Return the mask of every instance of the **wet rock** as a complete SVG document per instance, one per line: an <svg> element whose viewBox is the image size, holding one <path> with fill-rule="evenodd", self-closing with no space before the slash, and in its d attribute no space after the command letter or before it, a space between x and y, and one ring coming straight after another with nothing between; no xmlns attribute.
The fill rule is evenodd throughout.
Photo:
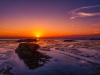
<svg viewBox="0 0 100 75"><path fill-rule="evenodd" d="M13 75L15 74L11 73L11 71L13 68L9 66L5 66L7 67L0 70L0 75Z"/></svg>
<svg viewBox="0 0 100 75"><path fill-rule="evenodd" d="M69 40L64 40L64 42L75 42L75 40L67 39Z"/></svg>
<svg viewBox="0 0 100 75"><path fill-rule="evenodd" d="M20 43L24 42L29 43L33 42L37 42L37 39L18 39L20 40L15 41Z"/></svg>
<svg viewBox="0 0 100 75"><path fill-rule="evenodd" d="M30 68L28 69L34 69L38 67L42 66L46 63L47 63L48 60L49 62L50 57L39 52L38 49L41 47L37 44L33 44L25 43L20 43L18 47L15 51L18 55L20 59L22 59L27 66L28 67Z"/></svg>
<svg viewBox="0 0 100 75"><path fill-rule="evenodd" d="M88 40L100 40L100 38L91 38Z"/></svg>

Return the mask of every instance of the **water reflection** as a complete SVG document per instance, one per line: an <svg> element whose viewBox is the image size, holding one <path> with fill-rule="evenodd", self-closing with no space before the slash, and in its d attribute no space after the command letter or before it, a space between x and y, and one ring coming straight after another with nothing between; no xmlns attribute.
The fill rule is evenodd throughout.
<svg viewBox="0 0 100 75"><path fill-rule="evenodd" d="M36 44L32 44L24 43L20 43L18 47L15 51L18 55L20 59L22 59L29 69L34 69L44 65L46 63L47 63L48 60L49 62L50 57L39 52L40 51L35 50L39 48L40 47ZM34 49L35 47L36 49Z"/></svg>
<svg viewBox="0 0 100 75"><path fill-rule="evenodd" d="M0 67L0 75L13 75L15 74L11 73L11 71L13 68L9 66L5 66L7 67L1 69Z"/></svg>

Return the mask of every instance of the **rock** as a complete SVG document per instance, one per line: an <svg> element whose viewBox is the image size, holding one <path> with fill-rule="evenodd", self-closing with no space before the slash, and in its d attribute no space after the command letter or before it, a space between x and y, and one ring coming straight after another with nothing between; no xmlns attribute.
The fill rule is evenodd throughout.
<svg viewBox="0 0 100 75"><path fill-rule="evenodd" d="M75 42L75 40L67 39L69 40L64 40L64 42Z"/></svg>
<svg viewBox="0 0 100 75"><path fill-rule="evenodd" d="M37 42L37 39L22 39L15 41L21 43L23 42L26 43L24 42L28 43L33 42Z"/></svg>
<svg viewBox="0 0 100 75"><path fill-rule="evenodd" d="M36 50L35 51L39 49L41 47L37 44L29 44L29 49L32 51Z"/></svg>
<svg viewBox="0 0 100 75"><path fill-rule="evenodd" d="M41 47L37 44L33 44L25 43L20 43L18 47L15 51L18 55L20 59L22 59L27 66L28 67L30 68L28 69L34 69L38 67L43 66L48 60L49 62L50 57L39 52L38 49Z"/></svg>
<svg viewBox="0 0 100 75"><path fill-rule="evenodd" d="M100 40L100 38L91 38L88 40Z"/></svg>

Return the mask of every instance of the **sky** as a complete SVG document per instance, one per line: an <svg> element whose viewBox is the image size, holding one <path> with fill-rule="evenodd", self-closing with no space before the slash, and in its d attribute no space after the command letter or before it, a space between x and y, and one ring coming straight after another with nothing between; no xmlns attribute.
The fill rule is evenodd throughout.
<svg viewBox="0 0 100 75"><path fill-rule="evenodd" d="M100 35L100 0L0 0L0 37L34 37L38 36L43 37L58 37L80 35L91 35L95 36L96 35Z"/></svg>

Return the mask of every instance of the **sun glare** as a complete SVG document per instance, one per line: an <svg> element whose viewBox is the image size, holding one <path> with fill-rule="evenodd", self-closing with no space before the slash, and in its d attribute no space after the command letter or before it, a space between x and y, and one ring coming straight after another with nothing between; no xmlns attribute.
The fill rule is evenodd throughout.
<svg viewBox="0 0 100 75"><path fill-rule="evenodd" d="M34 36L37 38L41 37L42 33L43 32L38 31L34 31Z"/></svg>
<svg viewBox="0 0 100 75"><path fill-rule="evenodd" d="M36 36L37 38L41 36L39 35L38 33Z"/></svg>

